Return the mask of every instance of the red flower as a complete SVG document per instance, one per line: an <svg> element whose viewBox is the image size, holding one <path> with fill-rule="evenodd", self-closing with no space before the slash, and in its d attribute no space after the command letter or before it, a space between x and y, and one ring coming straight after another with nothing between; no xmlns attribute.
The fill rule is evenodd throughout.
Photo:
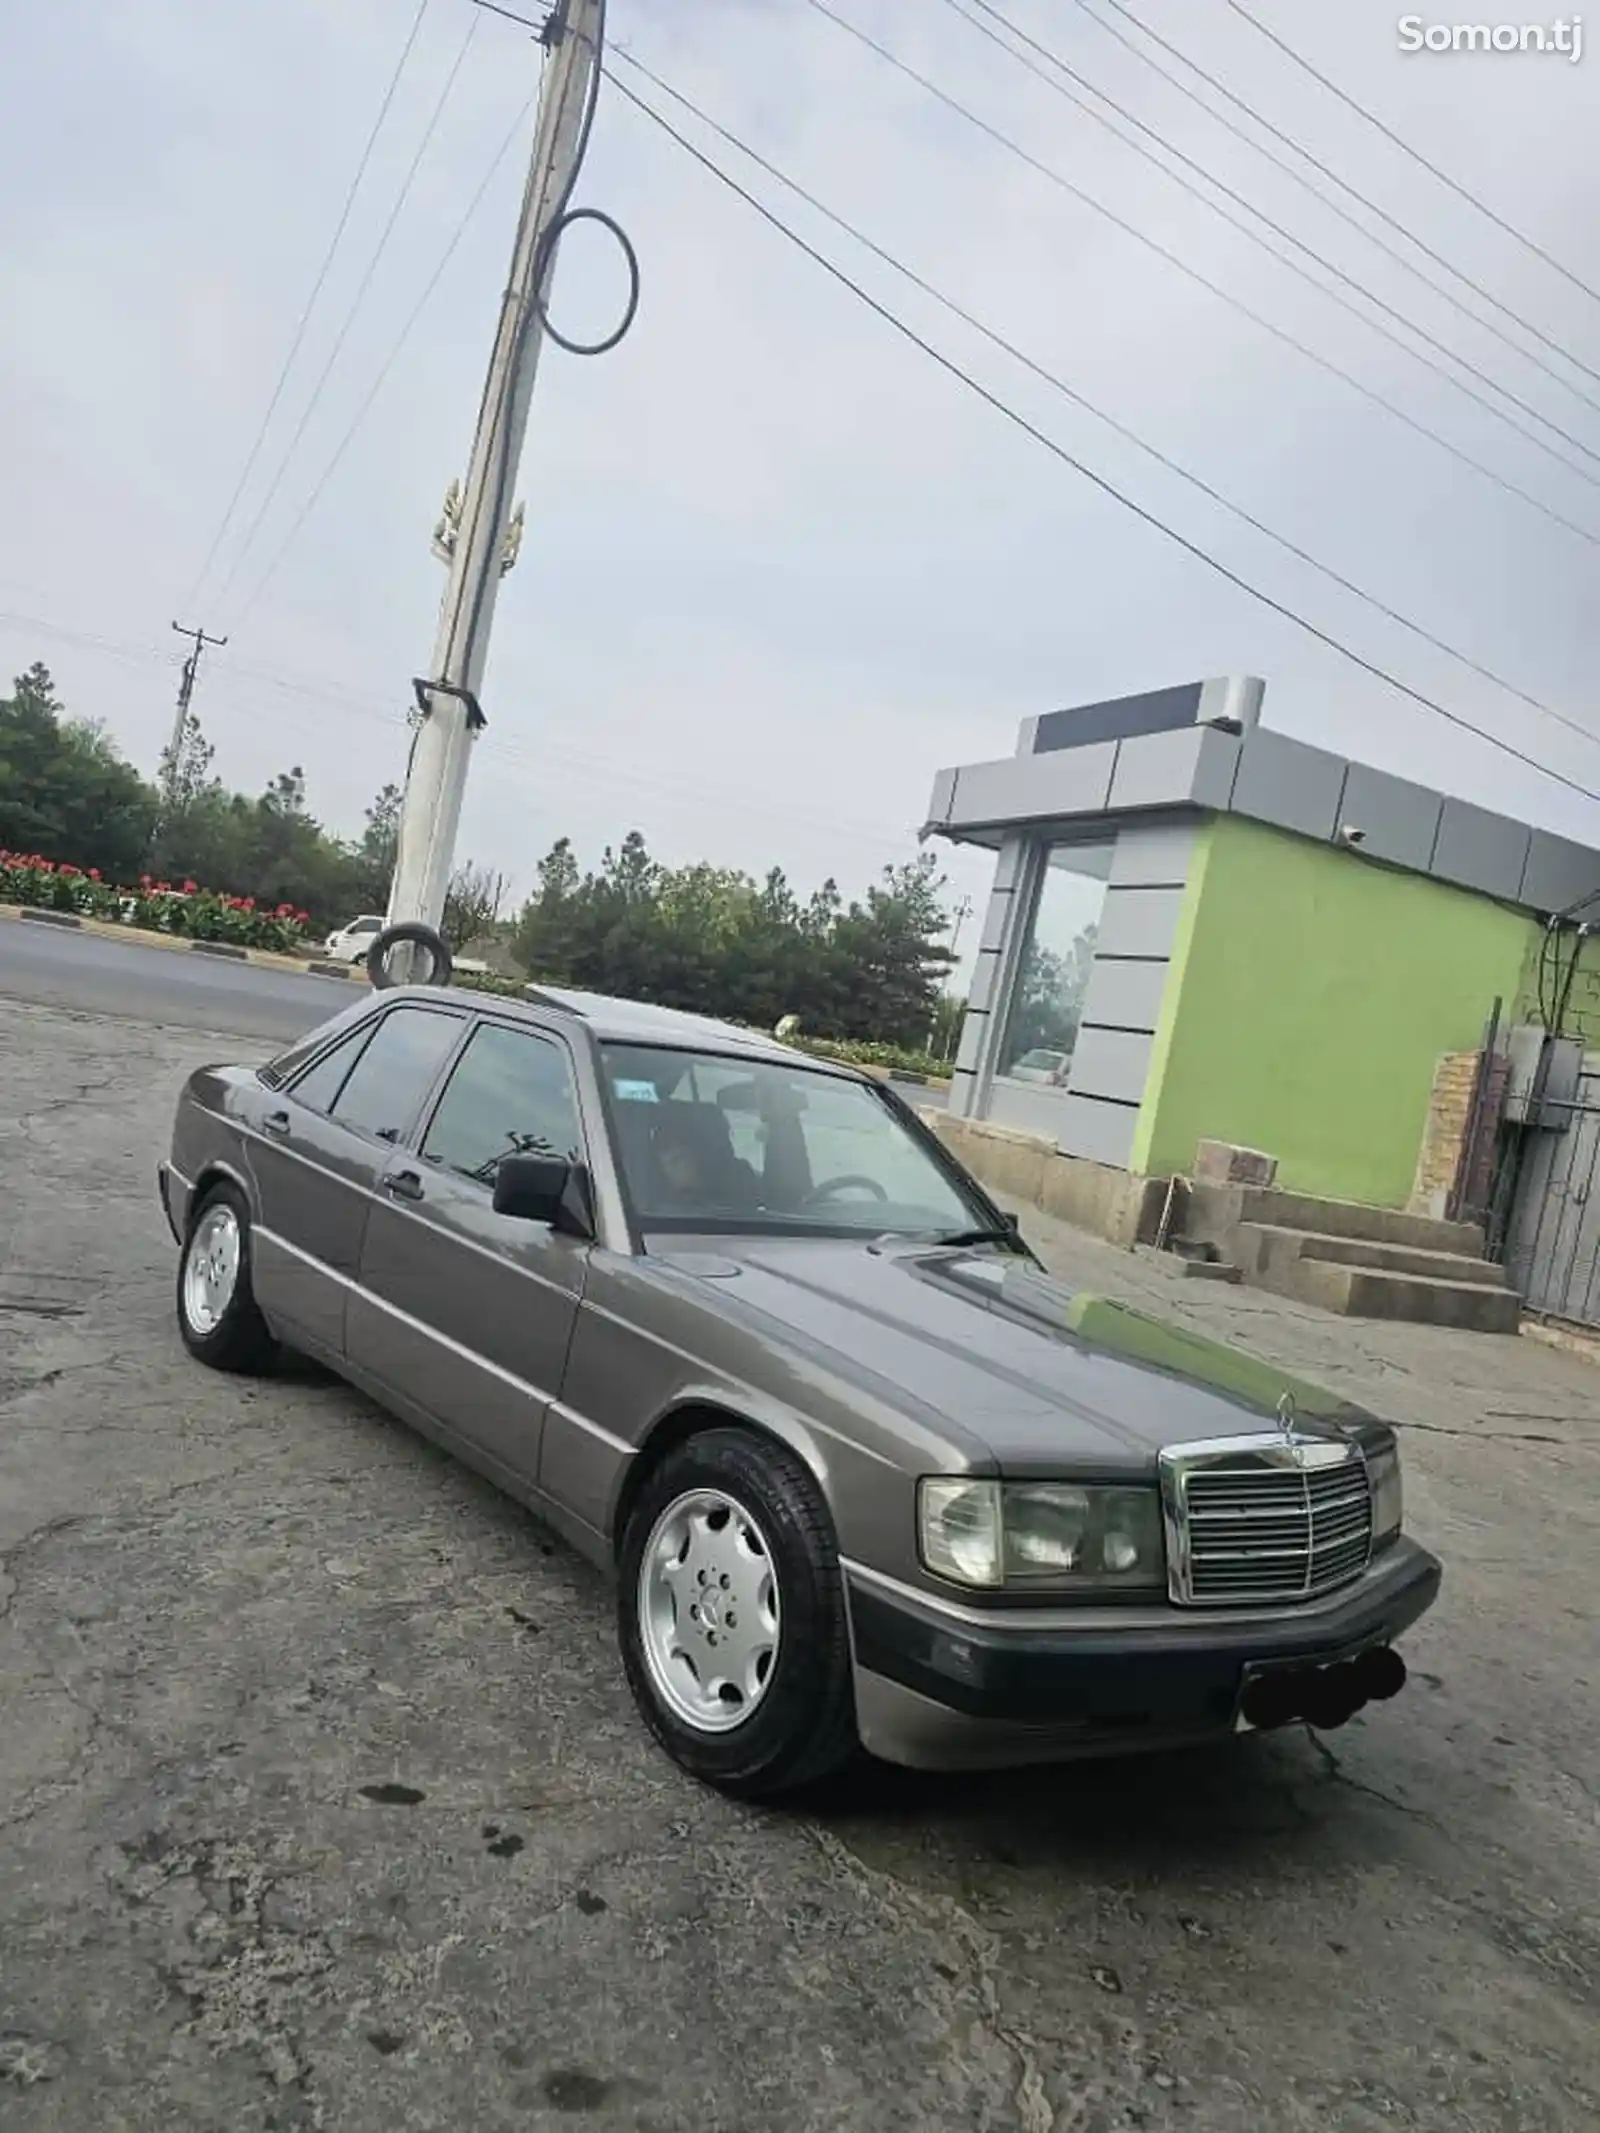
<svg viewBox="0 0 1600 2133"><path fill-rule="evenodd" d="M255 910L255 900L252 898L244 898L238 907L246 912Z"/></svg>
<svg viewBox="0 0 1600 2133"><path fill-rule="evenodd" d="M192 880L186 880L183 885L183 893L187 895L193 895L198 893L198 885Z"/></svg>
<svg viewBox="0 0 1600 2133"><path fill-rule="evenodd" d="M88 872L88 878L93 881L98 882L102 879L99 869L91 868Z"/></svg>
<svg viewBox="0 0 1600 2133"><path fill-rule="evenodd" d="M302 910L296 914L296 922L302 926L310 923L310 916L309 912Z"/></svg>
<svg viewBox="0 0 1600 2133"><path fill-rule="evenodd" d="M140 878L141 886L146 889L150 888L152 884L151 876L147 874L142 874Z"/></svg>

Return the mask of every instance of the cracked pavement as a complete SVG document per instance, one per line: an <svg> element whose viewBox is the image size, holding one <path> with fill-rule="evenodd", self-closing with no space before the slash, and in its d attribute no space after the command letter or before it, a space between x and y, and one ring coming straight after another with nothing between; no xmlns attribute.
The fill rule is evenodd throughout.
<svg viewBox="0 0 1600 2133"><path fill-rule="evenodd" d="M265 1043L0 1001L0 2123L8 2133L390 2133L588 2126L642 2133L1168 2133L1578 2132L1600 2121L1596 1567L1600 1371L1526 1342L1349 1323L1251 1292L1220 1291L1027 1214L1027 1232L1067 1277L1238 1337L1407 1423L1409 1522L1446 1559L1445 1599L1410 1640L1407 1693L1325 1740L1298 1731L1200 1756L955 1781L867 1769L803 1814L742 1809L694 1786L651 1748L627 1701L602 1583L523 1513L338 1384L301 1367L253 1385L209 1375L184 1357L170 1320L174 1258L151 1178L180 1076L206 1059L261 1056Z"/></svg>

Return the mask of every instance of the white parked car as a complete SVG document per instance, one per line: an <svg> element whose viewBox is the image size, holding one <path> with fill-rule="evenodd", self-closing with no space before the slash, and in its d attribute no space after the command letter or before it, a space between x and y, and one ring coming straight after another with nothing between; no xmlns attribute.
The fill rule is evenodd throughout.
<svg viewBox="0 0 1600 2133"><path fill-rule="evenodd" d="M354 964L363 961L371 949L375 936L384 928L384 917L367 914L360 916L329 935L324 945L324 953L328 959Z"/></svg>
<svg viewBox="0 0 1600 2133"><path fill-rule="evenodd" d="M1058 1085L1065 1079L1070 1063L1070 1054L1059 1051L1037 1048L1022 1055L1009 1070L1009 1078L1026 1082Z"/></svg>

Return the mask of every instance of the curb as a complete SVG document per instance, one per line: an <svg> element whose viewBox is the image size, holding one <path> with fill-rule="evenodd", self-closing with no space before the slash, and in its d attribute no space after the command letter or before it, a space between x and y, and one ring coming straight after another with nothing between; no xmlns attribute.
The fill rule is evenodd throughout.
<svg viewBox="0 0 1600 2133"><path fill-rule="evenodd" d="M348 981L355 976L355 966L346 965L323 960L312 960L306 967L309 974L342 979Z"/></svg>
<svg viewBox="0 0 1600 2133"><path fill-rule="evenodd" d="M190 951L246 963L250 962L250 952L240 945L191 939L189 943Z"/></svg>
<svg viewBox="0 0 1600 2133"><path fill-rule="evenodd" d="M272 951L239 948L229 943L199 943L185 936L137 928L110 921L0 903L0 922L16 919L51 924L63 929L77 930L94 937L125 942L170 952L186 952L198 948L225 955L229 959L240 959L253 966L305 975L309 969L323 975L337 974L348 979L353 974L343 966L320 966L303 956L287 955Z"/></svg>

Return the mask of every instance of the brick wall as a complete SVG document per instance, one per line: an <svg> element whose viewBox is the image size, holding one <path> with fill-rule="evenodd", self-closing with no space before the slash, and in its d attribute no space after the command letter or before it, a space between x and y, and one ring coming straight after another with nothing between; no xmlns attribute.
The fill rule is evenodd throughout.
<svg viewBox="0 0 1600 2133"><path fill-rule="evenodd" d="M1454 1182L1469 1119L1478 1055L1476 1051L1446 1053L1436 1070L1410 1204L1413 1211L1442 1217L1445 1198Z"/></svg>

